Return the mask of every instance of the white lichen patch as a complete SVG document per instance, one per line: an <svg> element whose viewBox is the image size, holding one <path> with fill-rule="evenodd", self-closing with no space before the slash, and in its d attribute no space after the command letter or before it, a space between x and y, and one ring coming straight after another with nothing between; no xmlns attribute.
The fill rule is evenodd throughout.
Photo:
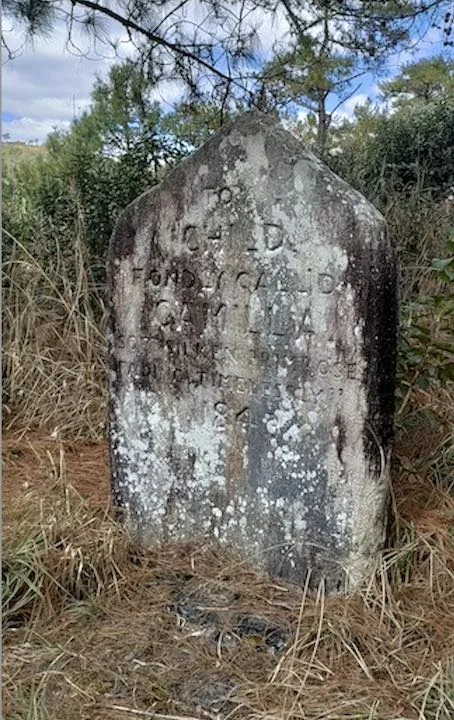
<svg viewBox="0 0 454 720"><path fill-rule="evenodd" d="M175 513L177 522L168 526L176 529L176 536L184 537L187 524L191 522L190 514L185 519L188 497L197 498L209 506L209 491L214 487L225 488L225 467L226 435L219 430L213 435L214 411L209 412L210 405L200 396L198 413L189 413L185 400L181 400L177 409L171 407L154 393L135 389L131 383L117 399L114 408L115 423L112 429L112 438L117 465L123 469L119 485L126 490L129 501L136 509L139 524L149 525L151 531L161 536L163 526ZM218 509L214 507L212 513L216 516Z"/></svg>

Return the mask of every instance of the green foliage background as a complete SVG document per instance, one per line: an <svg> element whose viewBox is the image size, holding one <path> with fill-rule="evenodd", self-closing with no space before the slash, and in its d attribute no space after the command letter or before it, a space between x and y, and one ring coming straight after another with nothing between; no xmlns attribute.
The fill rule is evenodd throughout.
<svg viewBox="0 0 454 720"><path fill-rule="evenodd" d="M214 104L202 105L184 104L166 115L150 98L151 84L129 62L113 68L107 81L98 81L93 91L91 109L72 124L70 132L51 134L43 151L30 157L6 162L3 183L4 258L7 263L12 251L12 238L17 238L43 268L58 267L62 256L70 260L83 246L89 270L89 286L103 295L106 253L113 226L121 210L143 192L160 181L172 167L213 133L229 115ZM401 348L399 365L401 409L406 406L413 388L443 387L454 379L453 309L454 249L454 91L450 75L442 65L442 82L432 69L429 76L439 90L428 100L415 93L410 102L414 79L421 75L405 68L399 78L385 87L386 98L399 100L393 114L368 105L357 110L355 119L331 129L324 157L333 170L370 199L385 214L401 263ZM304 127L297 125L293 128L315 152L318 148L310 117ZM294 94L293 84L287 91Z"/></svg>

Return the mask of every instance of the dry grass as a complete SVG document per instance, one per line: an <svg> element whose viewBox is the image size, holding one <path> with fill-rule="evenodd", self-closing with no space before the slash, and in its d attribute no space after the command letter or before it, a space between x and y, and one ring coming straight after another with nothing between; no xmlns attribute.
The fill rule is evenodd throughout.
<svg viewBox="0 0 454 720"><path fill-rule="evenodd" d="M5 168L7 169L24 161L28 161L37 157L38 157L46 152L45 146L40 146L32 145L21 142L4 142L2 145L2 158Z"/></svg>
<svg viewBox="0 0 454 720"><path fill-rule="evenodd" d="M3 520L4 716L6 720L94 720L222 718L260 720L451 720L454 716L454 448L453 393L448 387L429 392L411 386L404 409L398 416L399 439L395 462L393 490L394 518L378 572L364 591L343 599L325 599L322 588L314 594L255 572L230 551L192 545L170 545L147 553L137 549L114 518L110 500L106 445L91 441L104 437L105 383L102 301L90 290L83 250L78 245L70 264L56 249L54 266L45 272L18 242L5 269L4 358L7 436L4 445Z"/></svg>
<svg viewBox="0 0 454 720"><path fill-rule="evenodd" d="M45 429L55 437L89 438L98 439L103 438L106 420L105 399L105 357L104 308L100 297L90 285L83 246L76 239L74 253L70 258L64 257L56 245L53 266L44 270L26 248L15 238L11 257L3 269L3 329L4 427L7 431L13 428L23 431L33 428Z"/></svg>
<svg viewBox="0 0 454 720"><path fill-rule="evenodd" d="M110 505L106 451L104 445L8 438L4 447L5 474L4 551L4 717L10 720L140 718L291 718L309 720L450 720L454 715L454 499L447 489L398 464L394 489L395 519L392 546L384 552L378 574L362 592L348 598L326 599L321 588L314 594L255 572L229 551L191 545L170 545L148 553L137 549L113 517Z"/></svg>
<svg viewBox="0 0 454 720"><path fill-rule="evenodd" d="M408 189L405 202L397 195L384 210L389 228L398 254L401 271L401 302L406 303L414 301L419 297L429 296L446 291L446 285L437 279L431 266L433 257L442 257L446 251L446 240L452 232L454 213L454 208L451 202L435 203L430 196L425 197L423 192L417 187L412 190Z"/></svg>

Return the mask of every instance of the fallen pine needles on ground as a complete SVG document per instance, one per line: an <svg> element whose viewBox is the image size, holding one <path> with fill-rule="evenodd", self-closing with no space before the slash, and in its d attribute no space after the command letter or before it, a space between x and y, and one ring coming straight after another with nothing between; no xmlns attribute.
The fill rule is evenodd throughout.
<svg viewBox="0 0 454 720"><path fill-rule="evenodd" d="M408 346L402 358L407 372L397 416L398 444L393 475L393 518L381 561L368 587L347 598L325 598L322 587L313 593L255 572L231 552L197 544L170 545L146 552L134 546L111 508L105 435L105 376L104 309L100 294L91 286L82 244L77 235L74 254L64 258L56 243L52 265L43 269L26 248L12 238L12 251L4 267L4 350L5 400L3 595L4 650L3 679L5 720L125 720L129 718L287 720L453 720L454 711L454 449L452 384L420 386L432 345Z"/></svg>
<svg viewBox="0 0 454 720"><path fill-rule="evenodd" d="M363 591L346 598L325 598L322 586L315 594L256 572L229 551L192 544L167 546L147 552L135 547L108 505L109 490L105 449L96 445L13 439L5 441L5 465L11 476L5 488L3 572L4 672L4 717L8 720L61 720L148 717L160 719L221 718L328 720L451 720L454 714L454 500L448 489L402 468L394 487L395 516L391 547L385 550L375 577ZM85 478L87 467L97 480L97 492Z"/></svg>

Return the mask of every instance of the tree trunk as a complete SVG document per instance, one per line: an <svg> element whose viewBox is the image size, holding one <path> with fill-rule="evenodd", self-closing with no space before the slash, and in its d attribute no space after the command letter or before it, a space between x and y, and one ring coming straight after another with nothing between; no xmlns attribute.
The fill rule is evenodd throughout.
<svg viewBox="0 0 454 720"><path fill-rule="evenodd" d="M318 101L318 109L317 113L318 117L317 138L317 145L319 157L323 158L325 151L328 132L331 119L331 115L326 111L326 98L327 96L325 91L320 91Z"/></svg>

